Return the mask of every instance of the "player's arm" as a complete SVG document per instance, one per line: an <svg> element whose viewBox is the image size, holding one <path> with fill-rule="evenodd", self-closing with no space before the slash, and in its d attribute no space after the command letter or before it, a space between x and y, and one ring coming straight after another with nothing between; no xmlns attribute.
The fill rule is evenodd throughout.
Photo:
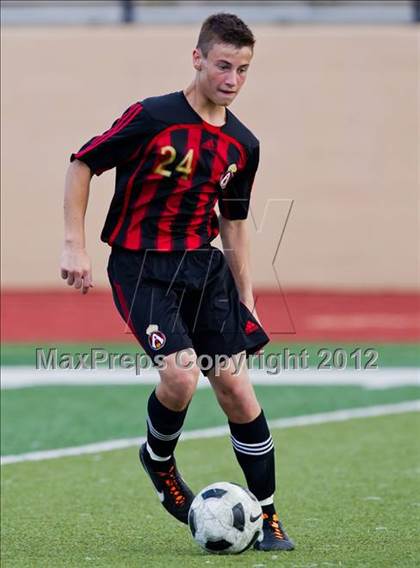
<svg viewBox="0 0 420 568"><path fill-rule="evenodd" d="M250 261L250 240L247 219L229 220L220 215L220 234L226 259L231 270L239 293L240 299L259 321L254 308Z"/></svg>
<svg viewBox="0 0 420 568"><path fill-rule="evenodd" d="M91 262L86 250L85 235L85 215L88 203L90 184L91 179L94 174L98 175L119 165L127 160L141 146L144 137L150 130L148 115L143 112L143 107L141 103L133 103L112 125L109 129L102 134L91 139L77 152L71 155L71 162L66 175L64 204L65 236L61 265L61 274L68 284L82 290L86 294L92 285Z"/></svg>
<svg viewBox="0 0 420 568"><path fill-rule="evenodd" d="M91 262L86 250L85 227L85 217L89 196L90 184L92 173L89 167L81 161L76 159L68 166L65 182L64 205L64 243L60 266L62 279L67 280L67 284L81 290L85 295L93 285L92 280Z"/></svg>
<svg viewBox="0 0 420 568"><path fill-rule="evenodd" d="M236 174L228 184L226 193L219 198L219 207L221 215L219 219L220 234L226 258L238 288L240 299L258 320L254 307L250 261L250 240L247 221L251 191L259 161L259 145L255 145L249 156L245 169L240 173Z"/></svg>

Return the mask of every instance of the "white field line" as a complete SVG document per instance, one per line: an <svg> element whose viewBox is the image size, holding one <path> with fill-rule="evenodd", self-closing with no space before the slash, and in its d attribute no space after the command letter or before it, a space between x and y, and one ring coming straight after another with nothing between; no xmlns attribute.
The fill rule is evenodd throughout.
<svg viewBox="0 0 420 568"><path fill-rule="evenodd" d="M269 421L270 427L274 429L282 429L334 422L340 422L354 419L412 412L420 412L420 399L400 403L349 409L280 419ZM9 455L1 457L1 466L20 462L37 461L105 452L138 446L146 440L143 436L139 438L133 438L112 440L80 446L63 448L51 450L26 453L17 455ZM186 440L221 437L229 434L229 428L225 426L203 429L184 432L181 437L181 441Z"/></svg>
<svg viewBox="0 0 420 568"><path fill-rule="evenodd" d="M394 368L363 370L320 370L312 369L282 370L274 374L262 369L251 369L251 379L254 384L261 385L290 385L294 386L305 385L356 385L371 389L379 389L410 385L420 386L420 368ZM158 380L158 372L153 369L142 370L138 375L134 369L114 369L46 370L38 370L31 367L3 367L1 373L1 389L13 389L38 386L49 386L76 385L80 386L97 385L119 385L156 384ZM210 387L208 382L202 375L199 382L199 388Z"/></svg>

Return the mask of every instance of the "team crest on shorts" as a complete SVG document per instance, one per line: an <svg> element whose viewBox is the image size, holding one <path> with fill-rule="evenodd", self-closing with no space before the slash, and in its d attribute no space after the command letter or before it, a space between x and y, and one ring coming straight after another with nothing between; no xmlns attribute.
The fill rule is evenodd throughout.
<svg viewBox="0 0 420 568"><path fill-rule="evenodd" d="M151 348L155 350L159 350L165 345L166 341L166 337L163 332L159 330L158 325L154 324L150 324L145 332L148 336L148 341Z"/></svg>
<svg viewBox="0 0 420 568"><path fill-rule="evenodd" d="M219 183L222 190L224 190L231 179L237 171L237 165L233 162L222 175Z"/></svg>

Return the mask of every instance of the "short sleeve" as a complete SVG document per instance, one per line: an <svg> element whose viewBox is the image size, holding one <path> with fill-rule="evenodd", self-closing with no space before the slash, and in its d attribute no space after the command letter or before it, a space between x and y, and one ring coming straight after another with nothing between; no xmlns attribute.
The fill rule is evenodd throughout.
<svg viewBox="0 0 420 568"><path fill-rule="evenodd" d="M85 162L94 174L99 175L103 172L119 165L129 160L141 146L150 129L149 118L141 103L138 102L129 107L122 115L121 117L114 121L111 127L101 135L96 136L83 145L79 151L71 155L70 161L77 159Z"/></svg>
<svg viewBox="0 0 420 568"><path fill-rule="evenodd" d="M227 219L232 220L239 220L247 218L249 209L251 192L259 162L259 144L252 149L244 169L235 176L234 174L219 198L219 208L222 216Z"/></svg>

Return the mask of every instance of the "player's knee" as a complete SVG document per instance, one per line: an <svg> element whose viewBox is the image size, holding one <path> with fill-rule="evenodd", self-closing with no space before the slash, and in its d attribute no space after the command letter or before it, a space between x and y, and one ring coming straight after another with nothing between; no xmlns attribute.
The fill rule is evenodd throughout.
<svg viewBox="0 0 420 568"><path fill-rule="evenodd" d="M241 400L243 399L245 394L244 389L242 383L235 381L233 378L229 383L225 383L217 389L218 391L219 399L221 399L226 403L230 403L234 405L240 404Z"/></svg>
<svg viewBox="0 0 420 568"><path fill-rule="evenodd" d="M173 384L175 389L180 392L190 393L191 397L196 388L199 377L200 372L199 367L195 366L188 370L182 369L177 369L174 373L172 377Z"/></svg>
<svg viewBox="0 0 420 568"><path fill-rule="evenodd" d="M221 406L230 419L235 422L244 422L252 420L255 416L256 409L258 408L258 403L251 385L238 381L232 380L232 381L224 385L217 389L217 394L218 400Z"/></svg>
<svg viewBox="0 0 420 568"><path fill-rule="evenodd" d="M218 395L218 399L219 403L227 415L231 417L234 412L235 416L239 414L242 415L242 409L244 405L243 394L239 392L236 386L232 385L233 386L225 387L219 390Z"/></svg>
<svg viewBox="0 0 420 568"><path fill-rule="evenodd" d="M168 375L166 375L163 381L165 390L172 402L173 407L180 410L186 407L190 401L196 389L197 384L200 372L198 366L194 366L189 369L175 369Z"/></svg>

